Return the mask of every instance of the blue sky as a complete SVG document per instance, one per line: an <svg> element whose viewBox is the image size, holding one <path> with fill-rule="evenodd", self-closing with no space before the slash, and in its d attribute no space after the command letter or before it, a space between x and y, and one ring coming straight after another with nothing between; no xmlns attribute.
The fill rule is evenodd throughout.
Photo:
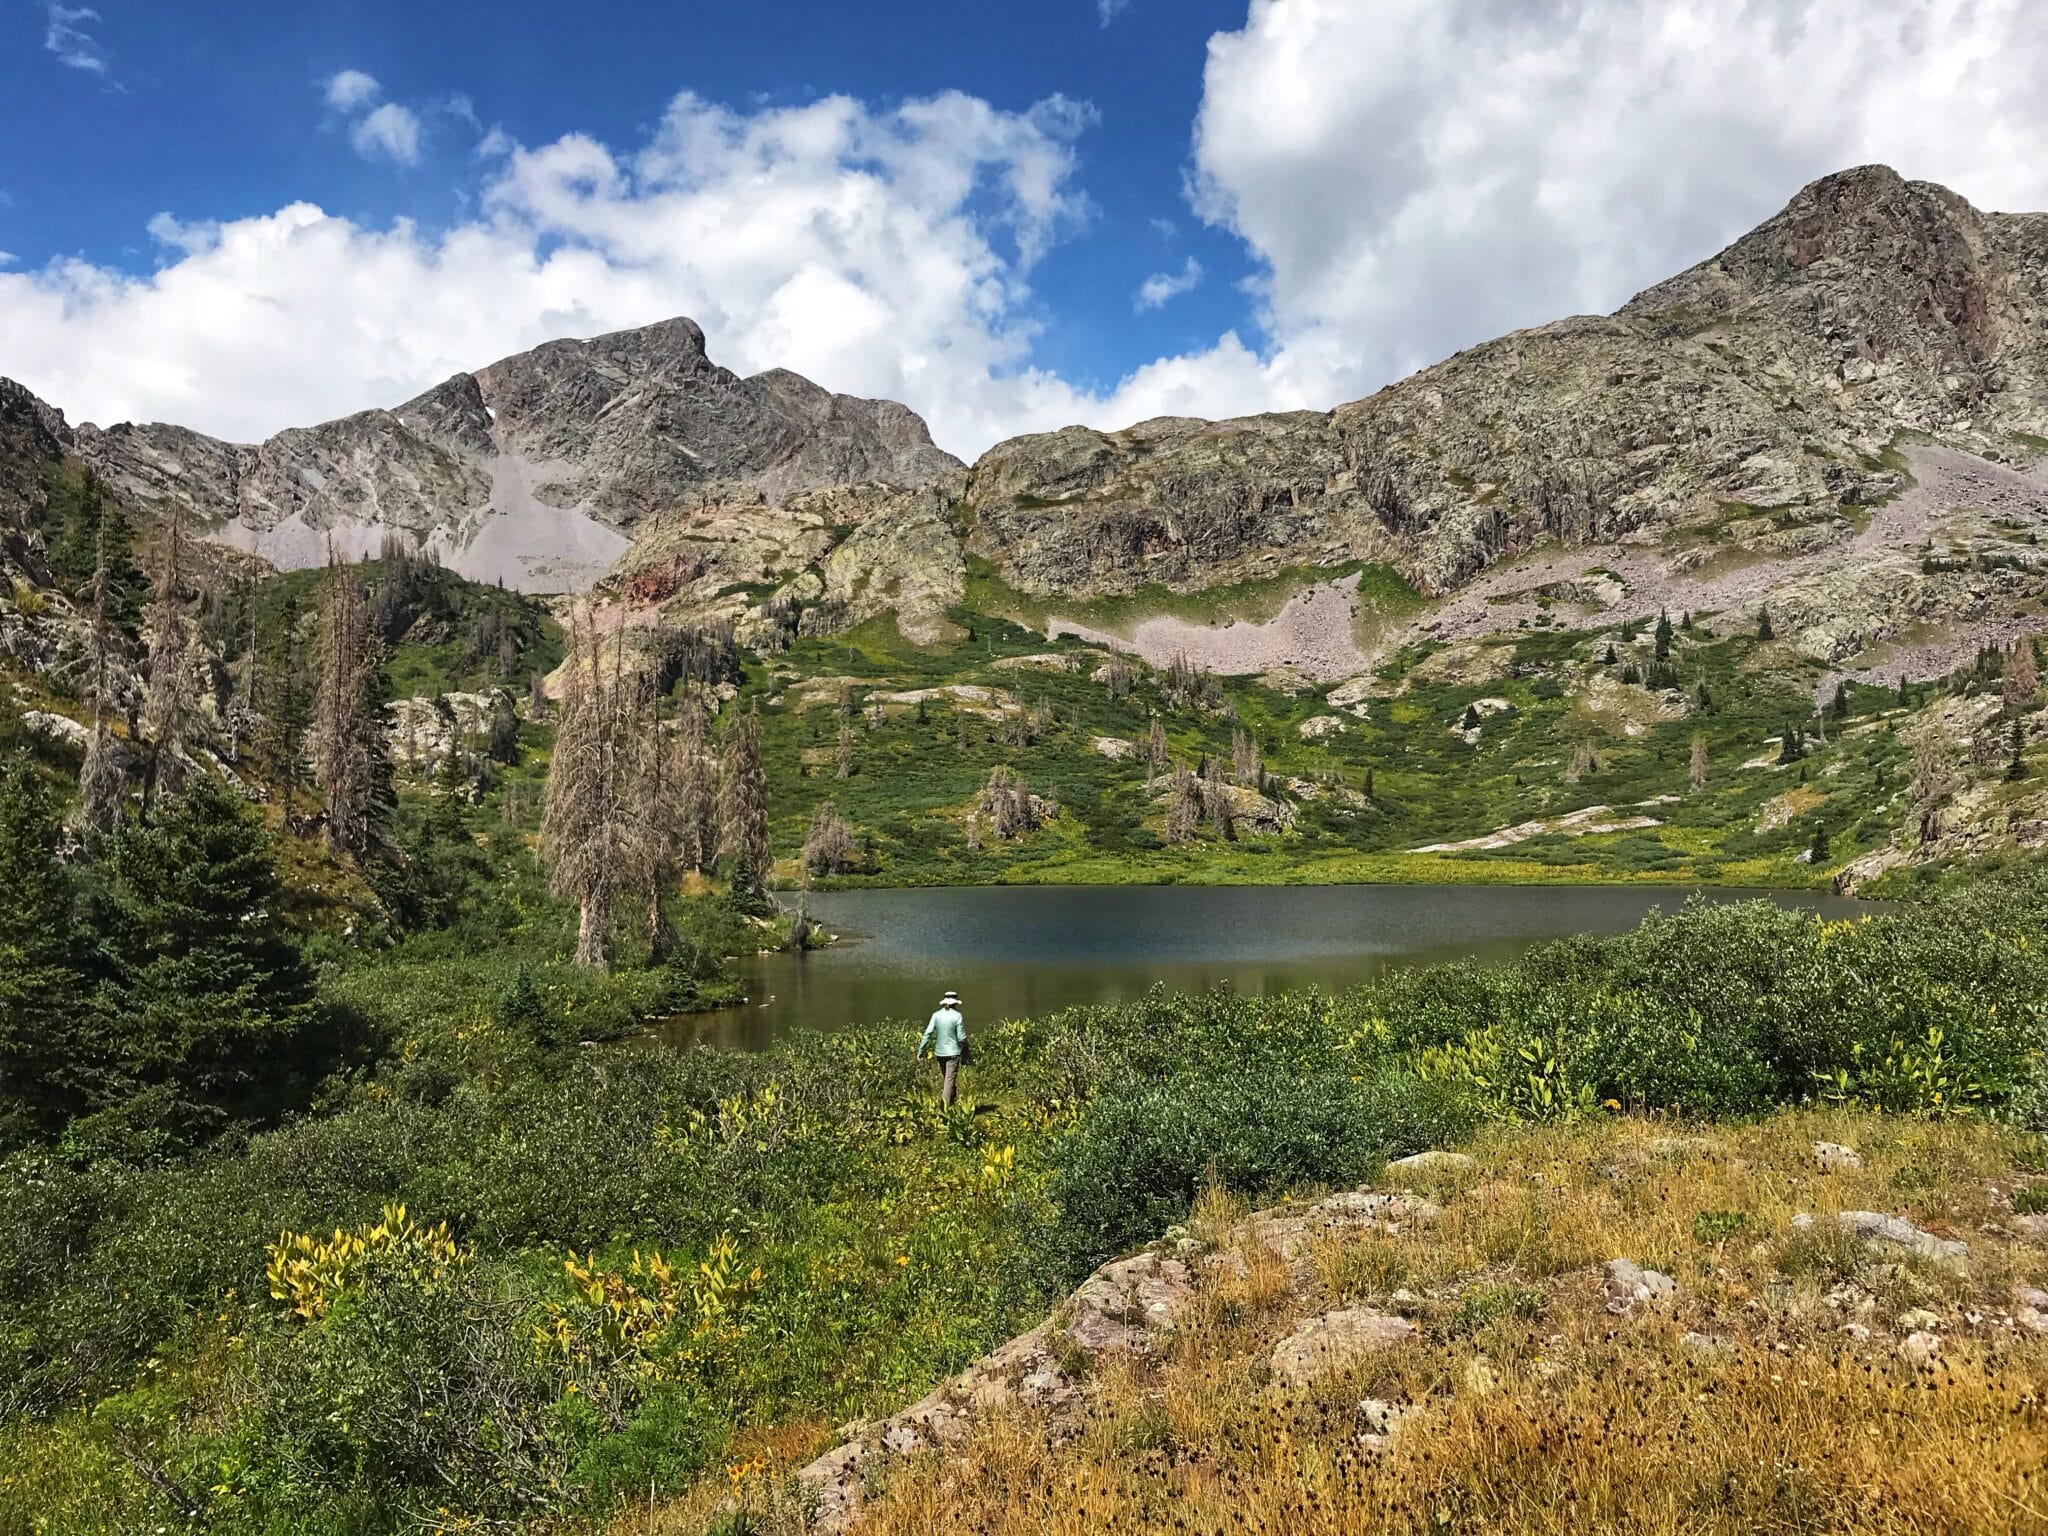
<svg viewBox="0 0 2048 1536"><path fill-rule="evenodd" d="M373 225L401 216L439 227L471 213L483 173L472 154L481 128L498 127L530 144L581 131L609 144L636 144L682 89L737 108L807 102L836 92L879 103L956 88L1016 112L1054 93L1091 104L1096 119L1077 146L1090 212L1086 238L1064 241L1034 272L1042 362L1084 384L1107 386L1144 359L1201 344L1245 319L1246 305L1231 283L1250 269L1240 244L1191 215L1181 194L1208 36L1244 21L1243 0L1138 0L1153 12L1101 17L1098 0L904 0L836 5L760 0L744 5L628 0L582 8L526 0L275 4L233 0L201 7L98 0L99 18L79 24L107 65L106 77L66 65L46 47L47 6L0 0L0 58L10 87L0 108L0 246L28 268L68 254L145 272L160 256L145 230L156 213L218 220L263 213L298 198ZM345 68L373 74L390 100L415 104L426 128L416 166L358 156L320 89ZM1206 279L1177 301L1138 313L1132 299L1153 272L1181 271L1192 254Z"/></svg>
<svg viewBox="0 0 2048 1536"><path fill-rule="evenodd" d="M2046 207L2048 9L2031 0L1256 0L1099 0L552 4L301 0L296 3L0 0L0 366L79 419L164 418L241 439L406 395L535 341L690 313L705 324L713 357L744 371L786 363L835 388L905 399L967 457L1003 434L1082 420L1112 428L1149 414L1330 406L1504 329L1616 304L1751 227L1815 174L1878 158L1990 205Z"/></svg>

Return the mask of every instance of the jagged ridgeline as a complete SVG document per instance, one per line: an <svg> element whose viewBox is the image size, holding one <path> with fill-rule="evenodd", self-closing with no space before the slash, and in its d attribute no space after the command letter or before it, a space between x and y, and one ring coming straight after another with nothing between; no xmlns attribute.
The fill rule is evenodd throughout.
<svg viewBox="0 0 2048 1536"><path fill-rule="evenodd" d="M192 531L214 662L231 667L242 589L260 626L290 597L308 625L312 576L331 550L363 558L397 698L555 692L564 596L585 594L628 668L673 687L695 645L753 658L717 685L760 697L778 854L792 860L828 801L854 839L832 878L976 879L1022 863L1109 875L1171 847L1260 841L1312 858L1408 855L1788 879L1794 851L1861 870L1923 856L1922 828L1978 847L2025 841L2048 808L1972 781L2024 761L2033 701L2004 699L2005 657L2039 627L2045 489L2033 466L2048 442L2048 216L1981 212L1951 191L1870 166L1820 180L1731 247L1602 317L1577 317L1496 339L1335 410L1059 430L1005 441L964 466L902 405L835 395L781 369L743 378L713 363L690 320L545 346L454 377L411 401L238 446L167 424L82 425L9 386L0 492L11 512L6 561L23 594L0 629L10 653L70 697L61 624L98 559L99 506L115 508L113 623L136 644L148 551L173 513ZM997 767L1058 808L1023 837L991 835L980 802ZM1962 698L1922 722L1920 684L1963 674ZM1840 755L1812 763L1783 750L1794 723ZM1917 733L1966 762L1913 764Z"/></svg>

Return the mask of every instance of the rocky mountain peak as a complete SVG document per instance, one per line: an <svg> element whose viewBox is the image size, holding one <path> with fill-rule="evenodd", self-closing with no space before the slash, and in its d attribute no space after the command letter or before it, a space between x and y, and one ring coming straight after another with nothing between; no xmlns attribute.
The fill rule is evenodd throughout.
<svg viewBox="0 0 2048 1536"><path fill-rule="evenodd" d="M205 530L288 567L321 560L329 540L361 553L395 532L434 550L464 574L543 591L587 586L622 553L635 529L703 484L724 482L753 488L772 501L824 486L867 483L913 489L962 468L935 446L922 420L899 403L840 396L783 369L744 379L709 359L701 326L680 317L588 339L559 339L444 381L404 404L280 433L258 445L232 445L175 427L125 425L81 436L81 451L119 492L140 506L178 504Z"/></svg>

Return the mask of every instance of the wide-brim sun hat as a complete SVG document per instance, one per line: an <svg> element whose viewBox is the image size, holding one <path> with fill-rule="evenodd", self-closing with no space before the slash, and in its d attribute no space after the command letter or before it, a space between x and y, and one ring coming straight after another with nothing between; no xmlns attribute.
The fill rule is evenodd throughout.
<svg viewBox="0 0 2048 1536"><path fill-rule="evenodd" d="M959 996L956 992L949 990L942 995L941 1004L956 1003L960 1001Z"/></svg>

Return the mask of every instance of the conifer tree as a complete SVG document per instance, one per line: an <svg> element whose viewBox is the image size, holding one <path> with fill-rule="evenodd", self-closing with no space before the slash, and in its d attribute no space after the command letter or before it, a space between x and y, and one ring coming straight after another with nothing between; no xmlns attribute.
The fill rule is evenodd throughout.
<svg viewBox="0 0 2048 1536"><path fill-rule="evenodd" d="M122 750L113 735L109 716L115 704L114 665L115 632L111 607L113 596L109 526L115 515L104 512L97 524L97 556L90 587L92 610L88 660L91 675L88 686L92 723L80 773L80 821L89 833L104 835L111 832L119 821L126 788L126 773Z"/></svg>
<svg viewBox="0 0 2048 1536"><path fill-rule="evenodd" d="M803 865L812 876L824 876L844 873L852 864L854 849L853 834L835 805L827 800L814 814L803 848Z"/></svg>
<svg viewBox="0 0 2048 1536"><path fill-rule="evenodd" d="M717 859L715 766L707 747L706 713L702 700L694 691L686 690L679 712L675 744L676 858L681 869L707 874Z"/></svg>
<svg viewBox="0 0 2048 1536"><path fill-rule="evenodd" d="M62 833L55 797L26 757L0 757L0 1149L32 1135L52 1134L82 1108L94 1064L88 1048L95 1016L81 964L84 953L71 884L57 856Z"/></svg>
<svg viewBox="0 0 2048 1536"><path fill-rule="evenodd" d="M2031 639L2023 636L2012 644L2005 654L2002 687L2002 703L2007 716L2015 718L2033 709L2039 687L2039 674Z"/></svg>
<svg viewBox="0 0 2048 1536"><path fill-rule="evenodd" d="M1850 701L1846 681L1838 681L1830 706L1830 712L1837 722L1847 721L1850 713Z"/></svg>
<svg viewBox="0 0 2048 1536"><path fill-rule="evenodd" d="M1173 770L1165 829L1165 840L1172 845L1194 839L1201 819L1200 797L1195 778L1184 764L1177 764Z"/></svg>
<svg viewBox="0 0 2048 1536"><path fill-rule="evenodd" d="M576 963L589 969L607 969L611 961L615 902L630 886L645 854L629 770L633 749L622 707L618 660L608 676L586 611L573 620L559 720L547 781L541 833L541 854L549 867L551 888L558 898L577 903L579 913Z"/></svg>
<svg viewBox="0 0 2048 1536"><path fill-rule="evenodd" d="M330 547L321 618L319 677L312 736L313 778L323 794L326 838L332 849L362 859L383 840L391 802L390 771L382 711L382 641L373 629L363 586L350 562Z"/></svg>
<svg viewBox="0 0 2048 1536"><path fill-rule="evenodd" d="M184 778L183 738L190 704L189 628L184 606L184 517L175 505L167 518L163 542L159 550L153 595L148 614L149 646L143 725L148 744L143 786L143 806L145 818L158 797L175 797Z"/></svg>
<svg viewBox="0 0 2048 1536"><path fill-rule="evenodd" d="M289 829L293 821L296 793L302 778L305 741L311 722L311 701L302 666L298 636L300 613L296 598L288 593L280 607L277 628L264 654L258 675L263 712L256 739L257 757L279 801L284 825Z"/></svg>
<svg viewBox="0 0 2048 1536"><path fill-rule="evenodd" d="M2015 714L2010 723L2010 758L2005 776L2008 782L2018 782L2026 777L2027 770L2024 762L2025 730L2021 719Z"/></svg>
<svg viewBox="0 0 2048 1536"><path fill-rule="evenodd" d="M757 904L765 898L771 865L765 774L761 758L758 717L751 712L738 715L727 732L721 763L719 805L719 856L727 871L734 898L745 904Z"/></svg>
<svg viewBox="0 0 2048 1536"><path fill-rule="evenodd" d="M1220 759L1210 759L1206 767L1203 785L1204 807L1214 833L1219 839L1231 838L1233 826L1232 804L1224 778Z"/></svg>
<svg viewBox="0 0 2048 1536"><path fill-rule="evenodd" d="M1655 659L1661 663L1669 659L1672 644L1673 630L1667 613L1660 610L1654 635L1655 651Z"/></svg>
<svg viewBox="0 0 2048 1536"><path fill-rule="evenodd" d="M1248 787L1256 785L1261 776L1261 759L1256 744L1248 733L1241 726L1233 728L1233 777L1237 784Z"/></svg>
<svg viewBox="0 0 2048 1536"><path fill-rule="evenodd" d="M1760 607L1757 634L1757 640L1762 641L1770 641L1774 639L1774 630L1769 612L1767 607Z"/></svg>
<svg viewBox="0 0 2048 1536"><path fill-rule="evenodd" d="M1941 816L1958 789L1958 780L1955 768L1942 744L1932 736L1925 736L1916 747L1913 754L1909 799L1923 845L1938 841L1942 833Z"/></svg>
<svg viewBox="0 0 2048 1536"><path fill-rule="evenodd" d="M267 835L231 792L210 774L200 774L152 825L125 827L113 843L100 920L113 959L106 1010L118 1029L114 1044L127 1095L114 1116L130 1137L192 1140L236 1122L268 1118L286 1106L285 1085L318 1077L320 1064L306 1054L313 1011L313 977L279 917L281 889Z"/></svg>
<svg viewBox="0 0 2048 1536"><path fill-rule="evenodd" d="M1824 867L1829 860L1830 840L1826 825L1823 820L1816 818L1809 850L1809 863L1816 868Z"/></svg>

